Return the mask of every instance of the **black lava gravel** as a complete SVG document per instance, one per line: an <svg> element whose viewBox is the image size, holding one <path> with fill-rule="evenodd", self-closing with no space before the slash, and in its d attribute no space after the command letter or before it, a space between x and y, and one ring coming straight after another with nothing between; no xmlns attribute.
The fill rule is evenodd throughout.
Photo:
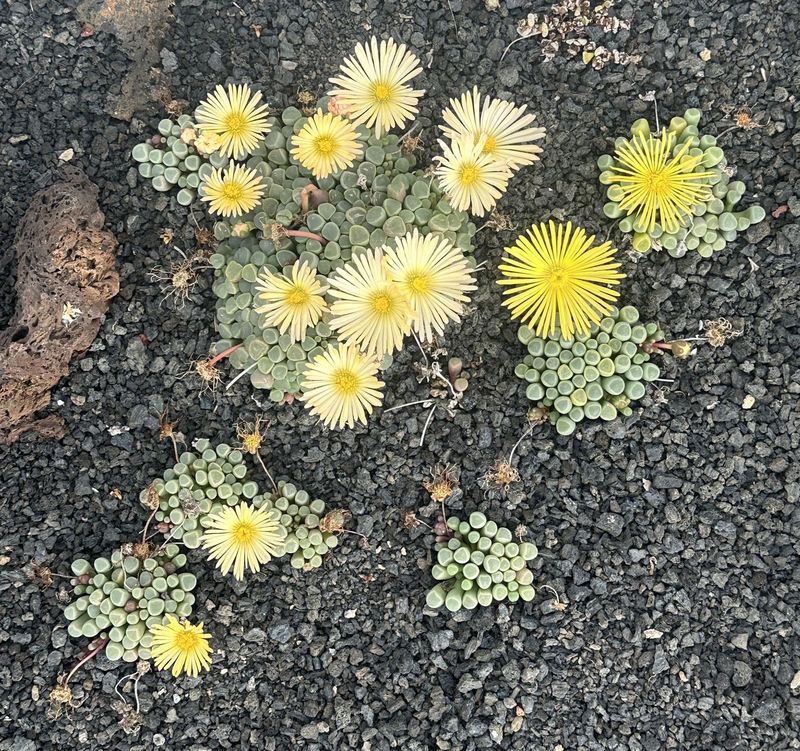
<svg viewBox="0 0 800 751"><path fill-rule="evenodd" d="M65 418L68 434L57 443L30 436L0 451L0 751L63 749L427 749L782 751L800 748L800 525L798 465L800 174L798 167L798 7L768 0L615 4L610 14L631 24L615 34L592 27L572 33L640 59L595 69L561 47L550 61L543 60L539 37L522 40L501 56L528 12L547 12L542 2L471 0L302 0L283 2L178 0L167 13L165 36L151 56L162 64L147 89L153 108L122 122L104 111L133 62L107 24L86 25L101 4L108 13L167 3L88 0L4 0L0 14L0 235L5 249L33 193L54 178L64 150L97 183L109 226L118 236L121 289L95 342L54 391L52 409ZM426 413L410 409L378 414L366 429L324 433L298 404L278 408L241 381L228 391L202 394L188 368L214 342L211 271L204 272L183 308L165 302L150 273L181 258L158 238L164 227L175 231L174 245L191 251L196 223L208 224L201 210L192 216L138 177L128 151L155 127L169 98L198 102L216 81L255 81L275 110L294 103L301 89L319 95L342 57L371 33L390 34L413 45L422 60L424 163L435 150L437 112L467 85L529 105L548 130L541 162L517 175L499 207L519 229L550 217L573 220L619 244L627 274L623 298L675 337L698 336L701 321L725 317L744 332L717 350L702 343L689 361L663 360L666 380L623 421L584 424L568 439L542 425L515 451L521 478L506 495L482 490L477 481L526 429L524 386L512 371L525 353L500 303L496 264L515 232L481 229L476 257L486 262L472 314L443 343L470 371L469 390L453 417L438 409L419 449ZM263 411L273 422L263 455L276 474L354 514L349 526L368 538L345 534L322 567L304 575L283 561L237 585L194 555L198 584L197 615L214 635L214 669L197 680L150 672L139 680L140 717L122 716L114 686L131 668L97 658L76 674L73 707L53 719L48 700L57 678L78 660L86 645L68 638L60 600L69 583L58 575L47 589L29 578L32 560L63 576L72 558L100 556L138 535L146 518L138 492L171 461L172 446L158 437L158 415L167 407L184 435L235 441L234 423ZM742 205L763 204L768 217L711 260L653 254L633 262L624 239L602 215L604 194L594 162L637 117L654 114L646 92L655 91L662 121L692 106L703 109L706 132L721 133L745 105L761 128L731 131L720 140L748 190ZM437 615L424 606L435 539L427 526L404 527L407 510L432 525L436 513L420 483L434 463L457 466L462 492L450 507L459 516L478 509L511 529L523 524L541 552L533 563L535 601ZM388 372L386 407L421 398L428 392L414 375L415 352L410 347ZM13 307L14 261L0 277L0 327ZM133 681L119 686L131 706Z"/></svg>

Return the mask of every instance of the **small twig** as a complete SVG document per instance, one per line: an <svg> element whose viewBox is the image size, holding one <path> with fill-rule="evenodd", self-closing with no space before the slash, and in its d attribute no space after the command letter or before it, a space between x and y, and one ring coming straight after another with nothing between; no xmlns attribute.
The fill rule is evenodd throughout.
<svg viewBox="0 0 800 751"><path fill-rule="evenodd" d="M89 661L105 647L109 640L106 637L105 639L101 639L99 643L82 657L76 665L72 669L67 676L64 682L65 685L68 684L75 673L78 669Z"/></svg>
<svg viewBox="0 0 800 751"><path fill-rule="evenodd" d="M434 404L429 413L422 432L420 439L420 448L423 446L425 437L429 426L431 422L436 409L438 405Z"/></svg>
<svg viewBox="0 0 800 751"><path fill-rule="evenodd" d="M150 524L155 515L160 508L158 506L151 514L147 520L143 530L142 537L142 544L146 543L147 536L147 532Z"/></svg>
<svg viewBox="0 0 800 751"><path fill-rule="evenodd" d="M251 365L244 369L240 372L226 385L225 390L229 390L236 382L252 370L258 365L258 361L254 361Z"/></svg>
<svg viewBox="0 0 800 751"><path fill-rule="evenodd" d="M238 343L238 344L231 346L207 361L206 364L209 367L214 366L217 362L233 353L241 347L243 343Z"/></svg>
<svg viewBox="0 0 800 751"><path fill-rule="evenodd" d="M412 406L421 405L429 406L434 400L432 397L427 399L419 400L410 402L384 409L383 412L387 413L399 410L408 407Z"/></svg>
<svg viewBox="0 0 800 751"><path fill-rule="evenodd" d="M267 468L259 452L256 452L255 455L259 462L264 472L267 476L273 487L273 490L277 493L279 492L278 487L273 477Z"/></svg>
<svg viewBox="0 0 800 751"><path fill-rule="evenodd" d="M531 424L527 429L517 441L512 448L508 458L508 464L512 465L514 455L517 449L525 438L532 433L537 424Z"/></svg>
<svg viewBox="0 0 800 751"><path fill-rule="evenodd" d="M424 360L425 368L429 367L429 361L426 353L425 352L422 344L413 328L412 328L411 332L420 351Z"/></svg>
<svg viewBox="0 0 800 751"><path fill-rule="evenodd" d="M529 38L534 35L530 34L528 35L519 37L507 45L499 61L499 62L503 62L502 61L511 47L518 42Z"/></svg>
<svg viewBox="0 0 800 751"><path fill-rule="evenodd" d="M327 240L319 234L304 230L294 230L284 229L284 235L292 237L300 237L317 240L323 245L327 244Z"/></svg>

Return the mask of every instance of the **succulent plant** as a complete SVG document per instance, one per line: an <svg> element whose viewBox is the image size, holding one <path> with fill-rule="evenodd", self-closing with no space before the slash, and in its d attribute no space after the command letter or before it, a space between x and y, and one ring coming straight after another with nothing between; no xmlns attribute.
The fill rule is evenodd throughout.
<svg viewBox="0 0 800 751"><path fill-rule="evenodd" d="M296 107L288 107L279 118L270 118L271 130L246 165L261 172L267 190L259 206L246 216L215 223L215 234L220 243L209 263L217 270L213 289L217 297L216 328L223 340L214 345L220 351L240 341L245 345L228 358L233 368L247 371L253 387L269 390L270 399L277 402L299 392L304 365L337 338L330 332L328 313L302 341L293 343L291 337L264 323L264 316L255 311L257 273L265 268L277 273L287 272L296 261L306 261L323 278L361 252L391 242L416 227L424 236L431 232L441 233L466 252L472 250L475 227L466 212L454 210L434 179L417 169L414 154L404 155L396 134L377 138L360 125L359 131L366 147L363 160L334 175L318 180L290 155L290 138L301 130L307 119ZM381 365L388 367L392 358L386 357ZM318 105L327 106L325 98Z"/></svg>
<svg viewBox="0 0 800 751"><path fill-rule="evenodd" d="M258 483L247 479L247 469L242 452L225 444L212 445L209 440L200 438L193 442L194 451L182 453L177 464L164 472L163 479L156 479L152 486L158 495L159 506L155 513L155 520L163 525L162 531L167 532L172 539L179 540L189 548L197 548L209 516L222 508L224 504L234 506L242 499L255 499L259 492ZM146 505L152 489L148 488L141 492L140 499Z"/></svg>
<svg viewBox="0 0 800 751"><path fill-rule="evenodd" d="M645 384L659 377L660 369L650 359L648 344L662 340L663 334L656 323L639 324L639 314L635 307L626 306L621 309L614 308L599 324L592 324L588 334L580 334L571 340L561 339L558 329L548 338L537 337L525 324L518 329L518 338L528 348L528 353L515 370L516 375L528 383L526 394L538 407L548 409L550 421L560 435L570 435L583 419L613 420L619 414L627 416L633 413L629 404L645 395Z"/></svg>
<svg viewBox="0 0 800 751"><path fill-rule="evenodd" d="M281 515L281 524L289 530L285 542L285 552L291 555L291 566L297 569L310 570L322 565L324 555L337 545L338 539L334 531L325 531L325 502L320 499L312 500L307 492L282 479L278 481L278 492L261 496L253 500L256 507L277 510Z"/></svg>
<svg viewBox="0 0 800 751"><path fill-rule="evenodd" d="M167 616L190 617L195 598L192 592L196 585L195 575L185 571L186 557L177 544L168 543L161 549L142 558L119 549L114 551L109 558L97 558L93 562L80 558L74 561L71 566L73 577L71 581L77 599L65 608L64 615L69 622L68 633L74 638L108 638L105 653L109 660L132 662L150 657L151 637L148 630L153 626L165 622Z"/></svg>
<svg viewBox="0 0 800 751"><path fill-rule="evenodd" d="M150 180L154 189L161 192L167 192L177 185L179 189L176 197L179 204L189 206L195 199L204 173L212 167L224 167L229 159L215 152L207 156L200 154L193 144L198 133L192 119L187 115L182 115L175 121L163 118L158 125L158 134L135 146L132 151L132 157L138 164L139 175Z"/></svg>
<svg viewBox="0 0 800 751"><path fill-rule="evenodd" d="M675 232L668 232L657 223L651 232L634 216L626 215L620 206L621 190L619 185L608 183L614 169L620 166L614 155L601 155L597 162L600 172L600 182L609 185L607 192L608 201L603 209L607 217L619 220L618 225L623 232L633 233L633 247L640 252L664 249L673 257L682 257L688 251L696 250L702 257L707 258L724 247L752 224L762 221L766 215L764 209L756 204L740 211L734 210L747 189L742 181L729 179L732 172L728 167L724 152L717 144L714 135L702 135L698 128L702 114L697 108L686 109L683 117L673 117L666 132L675 134L673 157L690 141L689 156L702 157L694 172L711 172L712 176L702 179L710 188L709 197L693 206L692 213ZM631 137L650 134L650 124L643 118L636 121L631 128ZM618 148L629 141L619 137L614 145Z"/></svg>
<svg viewBox="0 0 800 751"><path fill-rule="evenodd" d="M475 511L464 521L455 516L448 518L446 524L450 533L449 540L436 543L437 561L432 567L431 574L439 583L428 592L426 602L429 607L438 608L443 605L452 613L462 608L473 609L479 605L488 606L494 601L530 601L534 598L533 575L527 564L538 556L537 545L527 542L515 542L511 531L505 527L500 527L480 512Z"/></svg>

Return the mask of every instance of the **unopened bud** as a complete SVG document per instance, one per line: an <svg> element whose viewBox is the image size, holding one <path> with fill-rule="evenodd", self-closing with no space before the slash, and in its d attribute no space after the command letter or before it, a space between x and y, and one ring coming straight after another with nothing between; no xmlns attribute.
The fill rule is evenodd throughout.
<svg viewBox="0 0 800 751"><path fill-rule="evenodd" d="M676 358L683 359L687 358L691 355L692 349L692 344L684 340L679 340L677 341L671 342L670 347L672 353Z"/></svg>

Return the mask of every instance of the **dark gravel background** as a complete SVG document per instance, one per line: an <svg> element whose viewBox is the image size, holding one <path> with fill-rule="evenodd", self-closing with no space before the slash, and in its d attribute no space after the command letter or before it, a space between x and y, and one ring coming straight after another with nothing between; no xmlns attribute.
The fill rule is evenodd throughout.
<svg viewBox="0 0 800 751"><path fill-rule="evenodd" d="M725 130L729 112L747 104L763 128L726 134L721 144L768 218L711 261L653 255L626 266L625 298L676 336L696 336L702 321L724 316L744 327L744 335L718 350L702 344L693 359L665 367L677 380L625 422L591 424L570 440L542 427L517 452L522 481L509 498L485 497L476 480L523 432L526 401L512 370L522 353L493 283L501 251L515 233L482 230L476 256L487 263L473 315L444 343L473 373L463 406L452 420L439 411L420 450L424 412L379 413L367 429L325 434L298 407L262 406L273 423L264 457L274 470L354 514L351 526L369 537L369 551L349 534L322 569L301 576L282 563L236 586L195 557L201 592L197 614L214 634L214 670L197 681L150 673L140 681L141 728L127 736L119 725L113 685L129 668L97 660L75 678L76 707L56 721L48 717L48 697L57 675L75 663L85 646L68 640L57 596L65 580L44 591L26 577L31 559L64 573L73 557L102 555L137 534L146 518L137 493L171 461L171 445L158 439L157 415L167 404L185 435L231 441L235 422L261 411L242 381L226 394L200 396L192 377L180 377L214 340L208 271L183 309L164 304L148 272L180 258L158 240L162 227L174 228L178 246L191 249L193 222L137 178L128 151L162 116L156 106L124 123L105 114L106 96L117 91L130 62L115 35L102 31L84 37L76 0L1 0L0 5L0 236L6 248L33 193L53 178L63 149L98 183L108 224L118 237L121 287L95 343L53 392L53 409L65 417L68 433L59 443L30 437L0 451L0 714L0 750L24 751L55 748L134 749L520 749L549 751L699 749L781 751L800 748L798 433L798 248L800 244L797 5L767 0L716 3L616 4L611 13L632 25L613 36L593 27L580 34L642 59L597 71L562 53L544 63L537 38L518 43L499 61L519 19L545 5L507 0L493 13L476 1L300 0L296 3L177 0L158 51L172 97L196 103L216 81L258 81L275 109L294 103L299 89L321 94L343 55L368 34L389 32L414 46L425 64L422 122L425 147L433 152L437 111L466 85L529 104L548 131L543 160L515 177L501 207L519 227L551 216L573 219L627 247L603 217L594 161L636 117L653 111L639 96L655 89L663 119L700 106L708 133ZM433 541L425 526L404 530L401 515L427 504L421 481L436 461L458 466L463 494L451 507L483 510L511 527L525 523L542 552L535 566L540 590L534 603L492 607L452 617L423 611ZM386 406L426 395L413 376L411 348L388 373ZM13 302L13 263L0 280L0 326L7 321Z"/></svg>

